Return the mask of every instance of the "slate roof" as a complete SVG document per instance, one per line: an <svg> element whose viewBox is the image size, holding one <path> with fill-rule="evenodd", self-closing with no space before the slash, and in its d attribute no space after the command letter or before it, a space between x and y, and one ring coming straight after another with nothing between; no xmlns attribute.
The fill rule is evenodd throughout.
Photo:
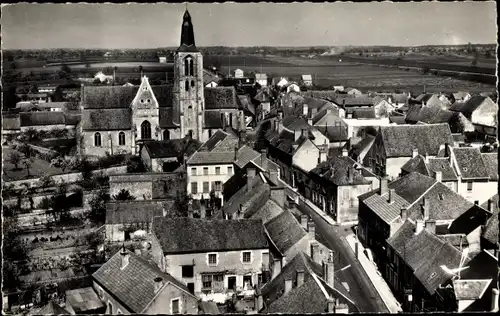
<svg viewBox="0 0 500 316"><path fill-rule="evenodd" d="M27 126L36 126L59 125L65 125L65 116L63 112L39 111L41 112L24 112L20 113L20 126L24 127Z"/></svg>
<svg viewBox="0 0 500 316"><path fill-rule="evenodd" d="M415 172L417 172L424 175L431 176L432 176L429 171L426 165L425 157L421 155L417 155L417 156L407 161L400 169L408 173Z"/></svg>
<svg viewBox="0 0 500 316"><path fill-rule="evenodd" d="M84 109L100 109L123 108L129 108L136 95L139 88L138 86L128 87L130 86L83 86L82 103ZM172 86L168 85L151 86L151 87L160 107L171 107L173 100L173 93Z"/></svg>
<svg viewBox="0 0 500 316"><path fill-rule="evenodd" d="M19 114L6 114L2 113L2 129L5 130L20 130L21 125L20 122L20 118Z"/></svg>
<svg viewBox="0 0 500 316"><path fill-rule="evenodd" d="M82 115L83 127L82 125L83 130L92 131L119 130L130 130L132 127L132 113L130 108L112 108L110 109L100 109L84 110Z"/></svg>
<svg viewBox="0 0 500 316"><path fill-rule="evenodd" d="M127 250L129 257L129 263L125 268L121 269L121 255L119 251L115 254L92 275L93 279L122 303L131 313L142 313L148 304L154 300L157 294L155 291L155 283L154 279L158 277L162 278L164 283L169 283L183 290L189 295L189 291L186 286L170 275L162 272L154 263L151 263Z"/></svg>
<svg viewBox="0 0 500 316"><path fill-rule="evenodd" d="M414 149L418 149L419 153L427 154L432 156L436 156L441 145L447 144L453 144L453 140L450 129L449 124L430 124L426 125L401 125L381 126L379 132L380 136L383 141L385 151L387 158L396 157L411 157Z"/></svg>
<svg viewBox="0 0 500 316"><path fill-rule="evenodd" d="M169 210L174 207L174 201L150 200L134 200L132 201L114 201L106 204L106 224L117 224L150 223L155 216L163 216L163 209Z"/></svg>
<svg viewBox="0 0 500 316"><path fill-rule="evenodd" d="M65 293L66 301L69 302L74 311L78 314L95 311L100 308L104 307L104 305L99 298L92 287L88 287L84 288L80 288L66 291Z"/></svg>
<svg viewBox="0 0 500 316"><path fill-rule="evenodd" d="M389 194L387 193L382 196L378 194L375 194L367 198L363 201L380 219L389 224L391 223L400 216L401 208L404 206L408 207L409 203L401 197L395 193L392 198L393 198L393 202L390 204L388 198Z"/></svg>
<svg viewBox="0 0 500 316"><path fill-rule="evenodd" d="M488 97L482 96L472 96L468 101L464 102L455 102L450 108L451 111L455 111L465 113L471 113L477 109Z"/></svg>
<svg viewBox="0 0 500 316"><path fill-rule="evenodd" d="M457 148L452 148L458 167L463 179L475 179L482 178L489 179L489 174L484 162L479 148L469 147L461 147Z"/></svg>
<svg viewBox="0 0 500 316"><path fill-rule="evenodd" d="M348 132L346 126L316 126L316 129L329 139L330 142L338 142L347 141L349 138Z"/></svg>
<svg viewBox="0 0 500 316"><path fill-rule="evenodd" d="M496 153L482 153L481 156L483 161L490 180L491 181L498 181L499 177L498 176L498 154Z"/></svg>
<svg viewBox="0 0 500 316"><path fill-rule="evenodd" d="M265 224L266 229L269 235L273 242L281 253L284 254L300 240L307 234L296 219L289 210L285 210Z"/></svg>
<svg viewBox="0 0 500 316"><path fill-rule="evenodd" d="M476 300L481 299L492 280L465 280L453 280L453 286L455 294L455 298L458 300Z"/></svg>
<svg viewBox="0 0 500 316"><path fill-rule="evenodd" d="M236 91L233 86L229 87L219 87L221 86L213 88L204 88L205 108L208 109L234 109L238 108L238 104Z"/></svg>
<svg viewBox="0 0 500 316"><path fill-rule="evenodd" d="M353 160L353 159L349 157L333 157L324 162L321 163L316 167L309 172L313 173L322 178L329 181L338 186L367 184L372 183L363 177L360 170L356 170L355 166L360 165ZM348 172L352 172L352 179L349 179Z"/></svg>
<svg viewBox="0 0 500 316"><path fill-rule="evenodd" d="M458 176L457 176L455 171L451 165L448 159L449 158L430 158L428 163L427 164L427 168L430 172L429 176L434 177L434 173L439 170L442 174L442 181L454 181L458 180Z"/></svg>
<svg viewBox="0 0 500 316"><path fill-rule="evenodd" d="M262 207L258 208L257 207L257 211L247 215L251 215L248 218L250 219L257 219L261 220L265 224L275 218L283 212L283 210L276 202L271 199L268 199ZM247 214L245 214L246 218Z"/></svg>
<svg viewBox="0 0 500 316"><path fill-rule="evenodd" d="M499 239L499 215L498 208L495 208L492 216L487 222L484 228L482 233L482 237L488 241L493 244L497 243ZM498 195L496 195L497 197L496 201L496 205L498 205Z"/></svg>
<svg viewBox="0 0 500 316"><path fill-rule="evenodd" d="M192 253L216 251L230 251L268 248L268 244L261 220L215 220L207 221L203 219L183 218L173 218L153 217L153 233L158 240L162 249L165 254L185 253Z"/></svg>
<svg viewBox="0 0 500 316"><path fill-rule="evenodd" d="M235 162L234 162L236 166L240 167L238 168L243 168L247 163L259 157L260 157L260 153L254 150L250 147L245 145L238 150L237 158Z"/></svg>
<svg viewBox="0 0 500 316"><path fill-rule="evenodd" d="M186 145L187 141L186 139L170 139L172 140L160 141L148 141L144 143L144 147L148 152L150 157L154 159L155 158L169 158L167 157L175 158L180 156L184 150Z"/></svg>

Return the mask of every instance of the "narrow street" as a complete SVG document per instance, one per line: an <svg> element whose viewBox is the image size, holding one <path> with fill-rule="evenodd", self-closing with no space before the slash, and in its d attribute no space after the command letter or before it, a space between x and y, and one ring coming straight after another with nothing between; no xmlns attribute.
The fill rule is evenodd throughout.
<svg viewBox="0 0 500 316"><path fill-rule="evenodd" d="M320 216L308 206L301 202L297 207L302 213L309 215L316 225L316 232L320 234L322 238L327 241L328 245L335 253L336 261L340 266L334 270L338 270L349 265L350 267L338 272L337 275L342 282L346 282L349 287L349 291L353 299L361 312L371 312L390 313L360 264L355 258L354 254L344 238L342 234L347 235L346 229L350 230L351 227L333 226L328 223Z"/></svg>

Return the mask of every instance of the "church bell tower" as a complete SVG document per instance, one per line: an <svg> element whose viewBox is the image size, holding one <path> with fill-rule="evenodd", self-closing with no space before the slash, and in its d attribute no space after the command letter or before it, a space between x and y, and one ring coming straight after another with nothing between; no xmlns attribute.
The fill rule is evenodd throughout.
<svg viewBox="0 0 500 316"><path fill-rule="evenodd" d="M180 128L180 136L183 137L189 135L194 139L203 141L204 111L203 69L203 57L195 45L194 30L190 15L186 8L183 18L181 30L181 38L180 45L175 54L174 61L174 85L173 120Z"/></svg>

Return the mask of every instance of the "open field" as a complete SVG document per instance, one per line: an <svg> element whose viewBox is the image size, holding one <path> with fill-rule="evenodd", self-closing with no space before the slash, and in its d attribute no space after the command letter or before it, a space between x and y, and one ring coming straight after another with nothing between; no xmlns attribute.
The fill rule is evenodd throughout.
<svg viewBox="0 0 500 316"><path fill-rule="evenodd" d="M3 170L2 177L4 181L10 181L21 180L31 178L37 178L43 175L49 174L50 175L63 174L62 169L51 166L50 163L38 157L33 157L32 160L33 161L30 170L30 176L28 176L27 170L21 162L19 165L19 169L15 169L15 166L9 161L9 157L11 153L17 151L9 147L3 147ZM19 154L24 157L20 152Z"/></svg>

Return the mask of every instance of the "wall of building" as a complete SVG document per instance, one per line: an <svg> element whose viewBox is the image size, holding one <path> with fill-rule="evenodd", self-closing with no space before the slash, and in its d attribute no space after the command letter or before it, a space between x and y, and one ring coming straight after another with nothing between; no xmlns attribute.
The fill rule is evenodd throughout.
<svg viewBox="0 0 500 316"><path fill-rule="evenodd" d="M405 164L412 158L410 157L396 157L394 158L387 158L385 164L386 162L386 173L390 180L392 180L396 179L399 175L404 164Z"/></svg>
<svg viewBox="0 0 500 316"><path fill-rule="evenodd" d="M479 201L479 205L485 202L494 195L498 193L498 182L490 181L473 181L472 190L470 191L467 190L467 181L458 181L458 189L457 193L471 202Z"/></svg>
<svg viewBox="0 0 500 316"><path fill-rule="evenodd" d="M308 140L303 143L296 151L292 158L292 164L307 172L315 168L318 164L319 155L319 151L318 147L313 144L312 142Z"/></svg>
<svg viewBox="0 0 500 316"><path fill-rule="evenodd" d="M193 199L201 199L203 194L206 198L213 187L215 190L215 183L213 182L219 181L221 182L220 193L221 195L223 185L234 173L234 168L233 164L223 164L219 165L187 165L187 193L192 195ZM198 193L194 195L190 184L194 182L198 183ZM208 192L203 192L203 182L209 182L209 188ZM196 168L196 175L192 175L192 168ZM204 175L204 168L208 168L208 175ZM231 167L233 171L230 175L228 172L228 167ZM220 168L220 173L218 176L216 173L216 168Z"/></svg>
<svg viewBox="0 0 500 316"><path fill-rule="evenodd" d="M136 198L136 200L148 200L152 199L153 184L151 180L147 181L136 181L110 182L110 195L112 196L119 193L122 189L129 191L130 194Z"/></svg>
<svg viewBox="0 0 500 316"><path fill-rule="evenodd" d="M357 185L341 186L337 187L337 217L336 219L337 223L352 222L358 222L358 213L359 203L358 196L372 190L372 184L364 184L362 185Z"/></svg>
<svg viewBox="0 0 500 316"><path fill-rule="evenodd" d="M144 312L144 314L152 315L159 314L172 314L172 303L171 305L173 299L180 299L180 314L198 314L198 301L194 296L190 295L183 290L171 284L168 284L163 288L159 294L151 303Z"/></svg>
<svg viewBox="0 0 500 316"><path fill-rule="evenodd" d="M156 158L151 160L151 171L154 172L163 172L163 164L166 162L178 162L178 159L175 157L170 157L168 158Z"/></svg>
<svg viewBox="0 0 500 316"><path fill-rule="evenodd" d="M243 255L243 251L209 252L216 253L218 258L216 267L208 265L208 252L204 253L177 254L165 256L165 262L166 272L185 283L194 283L194 289L195 295L199 296L202 291L202 273L214 273L219 272L224 273L224 289L228 289L228 277L232 276L236 276L236 288L243 287L243 276L248 275L252 275L252 285L258 283L258 274L262 274L262 269L264 254L269 252L269 249L261 249L257 250L247 250L251 252L251 263L243 263L242 259ZM193 265L194 262L194 278L182 278L182 265Z"/></svg>
<svg viewBox="0 0 500 316"><path fill-rule="evenodd" d="M379 119L343 119L347 126L347 132L349 137L356 137L357 134L359 130L369 126L375 127L382 126L386 126L391 125L391 124L388 118L381 118Z"/></svg>
<svg viewBox="0 0 500 316"><path fill-rule="evenodd" d="M23 126L21 127L21 131L24 132L28 130L33 129L39 131L50 131L54 129L65 129L66 125L64 124L56 124L54 125L45 125L27 126Z"/></svg>
<svg viewBox="0 0 500 316"><path fill-rule="evenodd" d="M83 140L82 138L83 152L84 155L104 156L107 154L106 153L115 155L121 153L133 153L135 149L135 142L133 133L129 130L125 130L121 131L82 131ZM97 147L94 143L94 136L96 132L99 132L101 136L101 146ZM119 133L124 131L125 135L125 145L120 147L119 142Z"/></svg>
<svg viewBox="0 0 500 316"><path fill-rule="evenodd" d="M494 103L491 99L487 98L471 115L471 122L474 124L478 124L488 126L497 126L498 123L497 120L498 105Z"/></svg>

